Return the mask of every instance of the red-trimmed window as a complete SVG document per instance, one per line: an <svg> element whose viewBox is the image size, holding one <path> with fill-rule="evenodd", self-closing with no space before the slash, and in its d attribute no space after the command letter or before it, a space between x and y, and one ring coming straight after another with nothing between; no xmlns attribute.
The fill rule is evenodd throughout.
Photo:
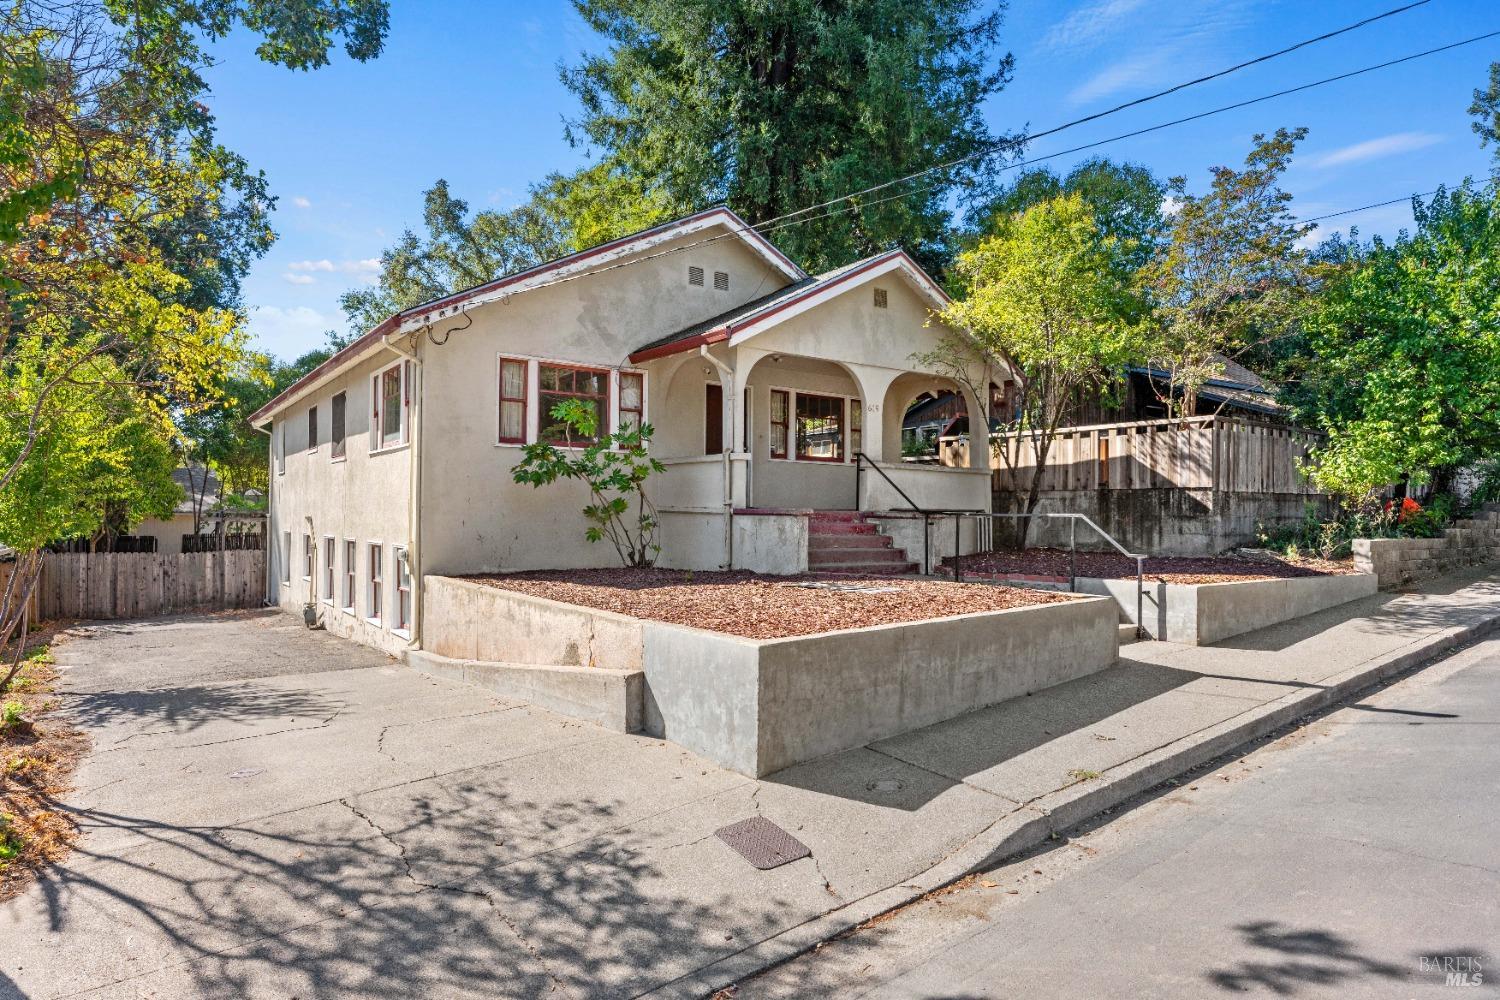
<svg viewBox="0 0 1500 1000"><path fill-rule="evenodd" d="M526 443L527 423L527 360L501 357L499 375L499 433L498 440L502 443L522 444Z"/></svg>
<svg viewBox="0 0 1500 1000"><path fill-rule="evenodd" d="M324 559L323 574L323 592L322 597L325 603L332 604L335 596L335 575L336 539L332 536L325 536L323 554Z"/></svg>
<svg viewBox="0 0 1500 1000"><path fill-rule="evenodd" d="M607 370L543 363L539 365L539 441L555 444L566 444L570 435L573 444L593 444L595 439L582 437L570 431L564 423L552 417L552 411L557 404L569 400L576 400L594 411L599 430L607 430L609 409L609 375Z"/></svg>
<svg viewBox="0 0 1500 1000"><path fill-rule="evenodd" d="M346 417L346 408L347 400L346 393L340 392L332 397L331 406L331 428L330 432L331 450L331 458L338 459L345 457Z"/></svg>
<svg viewBox="0 0 1500 1000"><path fill-rule="evenodd" d="M856 455L862 451L862 421L863 411L862 400L852 398L849 402L849 448L851 456Z"/></svg>
<svg viewBox="0 0 1500 1000"><path fill-rule="evenodd" d="M375 375L372 380L372 445L377 449L395 446L407 442L408 415L410 404L409 381L409 363L402 362L392 366Z"/></svg>
<svg viewBox="0 0 1500 1000"><path fill-rule="evenodd" d="M787 449L790 405L788 391L772 389L770 396L770 458L786 459L788 454Z"/></svg>
<svg viewBox="0 0 1500 1000"><path fill-rule="evenodd" d="M796 397L796 423L795 428L796 458L800 460L837 462L844 460L844 424L845 398L797 392Z"/></svg>
<svg viewBox="0 0 1500 1000"><path fill-rule="evenodd" d="M411 623L411 580L409 562L407 549L398 547L393 550L394 558L394 571L396 590L394 612L395 621L393 628L401 630L409 630Z"/></svg>
<svg viewBox="0 0 1500 1000"><path fill-rule="evenodd" d="M638 428L642 425L644 408L644 375L636 372L620 372L619 377L619 407L618 426L621 433Z"/></svg>

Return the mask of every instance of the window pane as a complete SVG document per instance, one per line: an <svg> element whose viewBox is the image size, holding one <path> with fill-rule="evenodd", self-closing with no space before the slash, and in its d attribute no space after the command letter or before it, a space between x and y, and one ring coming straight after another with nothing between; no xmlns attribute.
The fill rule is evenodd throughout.
<svg viewBox="0 0 1500 1000"><path fill-rule="evenodd" d="M774 391L771 395L771 418L773 423L785 424L787 416L787 393L783 391Z"/></svg>
<svg viewBox="0 0 1500 1000"><path fill-rule="evenodd" d="M798 393L796 407L796 457L817 460L842 460L844 439L843 430L844 400L839 398L807 395Z"/></svg>
<svg viewBox="0 0 1500 1000"><path fill-rule="evenodd" d="M344 455L346 397L343 392L333 396L331 407L331 433L332 453L333 457L340 457Z"/></svg>
<svg viewBox="0 0 1500 1000"><path fill-rule="evenodd" d="M570 430L564 423L553 418L551 414L553 409L558 403L569 400L575 400L594 413L597 420L602 411L600 400L594 398L541 392L539 396L541 419L540 439L556 443L563 443ZM585 438L572 431L573 442L592 442L593 438Z"/></svg>
<svg viewBox="0 0 1500 1000"><path fill-rule="evenodd" d="M390 443L400 439L402 412L399 368L394 368L382 374L381 381L381 431L383 443Z"/></svg>
<svg viewBox="0 0 1500 1000"><path fill-rule="evenodd" d="M541 390L572 391L572 370L553 366L541 365L540 370L539 382Z"/></svg>
<svg viewBox="0 0 1500 1000"><path fill-rule="evenodd" d="M639 374L621 374L620 385L620 409L639 411L641 407L641 399L642 379Z"/></svg>
<svg viewBox="0 0 1500 1000"><path fill-rule="evenodd" d="M501 404L500 413L500 435L502 439L514 441L522 440L524 435L524 420L525 414L524 403L508 401Z"/></svg>
<svg viewBox="0 0 1500 1000"><path fill-rule="evenodd" d="M517 361L506 361L502 363L501 378L501 395L505 398L518 399L525 396L525 364Z"/></svg>

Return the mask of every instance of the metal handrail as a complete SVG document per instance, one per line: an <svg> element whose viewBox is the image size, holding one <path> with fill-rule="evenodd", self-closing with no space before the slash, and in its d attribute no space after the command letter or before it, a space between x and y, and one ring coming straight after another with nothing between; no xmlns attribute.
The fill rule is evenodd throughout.
<svg viewBox="0 0 1500 1000"><path fill-rule="evenodd" d="M1076 592L1076 525L1080 520L1123 555L1136 561L1137 569L1137 637L1147 638L1144 622L1144 560L1149 557L1145 554L1131 552L1087 516L1076 512L1034 512L1029 514L1021 513L985 513L969 516L996 518L1065 518L1070 520L1070 592ZM962 582L961 567L961 556L956 544L954 562L954 582ZM955 542L959 535L955 529Z"/></svg>
<svg viewBox="0 0 1500 1000"><path fill-rule="evenodd" d="M922 568L924 574L931 572L930 551L930 534L931 518L936 516L984 514L983 510L969 509L931 509L920 507L910 497L874 460L861 451L855 451L856 480L855 485L855 507L857 511L862 509L860 489L862 474L862 464L866 463L885 480L906 503L910 509L923 516L923 540L924 546ZM955 542L957 542L959 521L955 520ZM955 554L959 551L956 543Z"/></svg>

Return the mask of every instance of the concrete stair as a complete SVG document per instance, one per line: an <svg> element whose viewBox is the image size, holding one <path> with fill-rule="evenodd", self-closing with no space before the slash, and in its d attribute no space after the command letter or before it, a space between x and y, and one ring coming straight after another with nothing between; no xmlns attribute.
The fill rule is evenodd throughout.
<svg viewBox="0 0 1500 1000"><path fill-rule="evenodd" d="M876 525L865 520L861 513L849 511L829 511L810 514L808 521L808 559L810 572L852 575L909 575L917 573L918 565L909 559L905 551L894 547L890 537L879 533Z"/></svg>

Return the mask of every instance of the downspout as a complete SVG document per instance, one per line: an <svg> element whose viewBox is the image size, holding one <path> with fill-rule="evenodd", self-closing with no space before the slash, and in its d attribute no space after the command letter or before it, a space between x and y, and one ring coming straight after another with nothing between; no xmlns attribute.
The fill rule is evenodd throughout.
<svg viewBox="0 0 1500 1000"><path fill-rule="evenodd" d="M267 435L269 460L265 533L262 541L263 551L267 554L264 561L266 577L264 589L265 606L273 606L279 603L273 599L272 561L270 557L274 534L272 520L275 499L273 491L276 478L275 465L275 457L274 420L265 427L258 427L251 423L252 428Z"/></svg>
<svg viewBox="0 0 1500 1000"><path fill-rule="evenodd" d="M421 484L422 401L424 392L424 377L421 359L414 352L401 349L383 335L381 342L383 346L412 363L416 386L412 394L411 435L408 493L408 547L407 556L410 575L412 579L412 635L407 644L407 649L421 649L424 614L424 590L421 573L421 556L420 539L421 527L420 506Z"/></svg>
<svg viewBox="0 0 1500 1000"><path fill-rule="evenodd" d="M723 389L723 398L729 405L727 444L723 451L723 489L725 570L733 569L733 511L732 456L734 445L738 438L736 432L736 417L738 406L734 375L734 370L710 353L707 344L699 346L700 356L712 363L719 370Z"/></svg>

